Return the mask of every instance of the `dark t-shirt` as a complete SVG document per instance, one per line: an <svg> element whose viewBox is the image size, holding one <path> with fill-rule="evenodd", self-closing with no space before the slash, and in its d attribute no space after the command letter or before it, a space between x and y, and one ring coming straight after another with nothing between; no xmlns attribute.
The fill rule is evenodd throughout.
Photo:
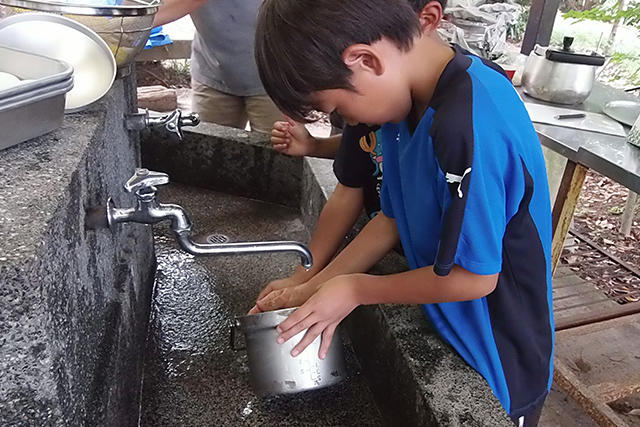
<svg viewBox="0 0 640 427"><path fill-rule="evenodd" d="M379 135L380 127L372 127L363 124L355 126L345 126L340 146L335 158L334 167L334 172L339 182L348 187L363 188L365 210L371 219L380 209L380 191L382 184L382 140Z"/></svg>

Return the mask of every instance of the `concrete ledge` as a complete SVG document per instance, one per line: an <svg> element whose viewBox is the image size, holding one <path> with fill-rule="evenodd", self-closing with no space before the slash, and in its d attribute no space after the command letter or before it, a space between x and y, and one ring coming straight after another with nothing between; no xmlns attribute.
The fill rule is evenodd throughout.
<svg viewBox="0 0 640 427"><path fill-rule="evenodd" d="M152 129L144 132L141 145L143 164L150 169L164 171L170 175L172 181L223 192L296 207L300 206L300 195L302 179L302 159L284 156L271 149L268 135L215 125L210 123L202 123L197 127L184 129L184 140L180 142L175 136L162 129Z"/></svg>
<svg viewBox="0 0 640 427"><path fill-rule="evenodd" d="M137 423L143 346L148 318L154 260L150 229L143 227L123 228L117 233L85 231L85 211L89 206L104 204L108 193L117 196L117 203L125 203L121 185L138 163L137 143L129 137L123 125L123 114L130 109L130 81L119 80L104 100L86 113L66 116L61 128L47 135L0 152L0 275L0 425L133 425Z"/></svg>
<svg viewBox="0 0 640 427"><path fill-rule="evenodd" d="M361 307L348 317L346 326L361 364L370 381L377 402L390 425L416 426L430 425L499 426L512 427L512 423L484 379L461 359L449 345L445 344L431 327L418 306L379 306ZM261 199L278 202L283 193L271 193L265 183L274 182L281 188L287 188L284 194L299 194L299 200L285 197L286 204L299 203L305 225L312 229L322 208L335 188L336 182L331 161L307 158L302 161L277 154L269 145L264 137L257 135L239 138L237 130L210 125L200 126L185 138L186 144L181 144L156 134L147 134L142 144L145 165L178 174L180 182ZM392 252L376 267L374 273L387 274L407 270L403 257ZM256 176L256 159L271 159L267 166L274 170L260 168L260 174ZM217 160L232 157L234 162L221 163ZM364 215L359 226L365 223ZM204 156L204 166L199 164ZM229 177L234 177L232 186Z"/></svg>

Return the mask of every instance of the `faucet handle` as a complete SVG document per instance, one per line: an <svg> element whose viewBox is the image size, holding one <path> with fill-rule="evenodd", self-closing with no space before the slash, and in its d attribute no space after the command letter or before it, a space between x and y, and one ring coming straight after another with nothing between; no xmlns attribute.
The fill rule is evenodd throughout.
<svg viewBox="0 0 640 427"><path fill-rule="evenodd" d="M196 126L200 123L200 119L197 113L184 114L179 108L170 113L160 117L150 117L146 112L146 122L147 126L164 126L166 130L176 134L181 141L183 138L182 128L187 126L192 127Z"/></svg>
<svg viewBox="0 0 640 427"><path fill-rule="evenodd" d="M154 194L156 190L156 186L164 185L169 183L169 177L166 173L151 171L145 168L138 168L135 173L124 185L125 190L130 193L137 193L143 189L150 189Z"/></svg>

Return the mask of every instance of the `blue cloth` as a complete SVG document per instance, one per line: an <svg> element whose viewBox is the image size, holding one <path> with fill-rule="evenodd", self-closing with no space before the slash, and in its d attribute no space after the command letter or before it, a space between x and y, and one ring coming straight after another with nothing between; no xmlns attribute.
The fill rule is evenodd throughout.
<svg viewBox="0 0 640 427"><path fill-rule="evenodd" d="M156 46L161 46L165 45L172 44L172 41L168 35L162 32L162 26L159 26L152 29L148 40L145 45L145 49L149 49Z"/></svg>
<svg viewBox="0 0 640 427"><path fill-rule="evenodd" d="M554 336L551 289L551 227L550 200L545 166L538 138L524 106L504 72L497 65L474 56L456 46L455 56L441 75L429 106L412 134L406 122L383 125L384 178L380 205L386 215L395 219L409 265L413 269L432 266L437 275L447 275L456 264L477 275L499 274L497 287L489 296L471 301L424 305L424 311L442 337L452 345L466 361L484 377L509 414L516 417L524 414L544 399L551 385Z"/></svg>

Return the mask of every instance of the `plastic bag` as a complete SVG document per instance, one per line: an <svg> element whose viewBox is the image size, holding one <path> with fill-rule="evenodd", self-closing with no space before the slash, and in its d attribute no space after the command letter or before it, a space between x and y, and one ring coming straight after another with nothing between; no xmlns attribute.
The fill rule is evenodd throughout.
<svg viewBox="0 0 640 427"><path fill-rule="evenodd" d="M453 0L446 10L447 20L443 22L440 33L446 40L459 44L473 53L489 59L496 59L503 55L508 50L507 41L507 29L516 23L523 12L523 8L517 4L507 3L491 3L484 0Z"/></svg>

